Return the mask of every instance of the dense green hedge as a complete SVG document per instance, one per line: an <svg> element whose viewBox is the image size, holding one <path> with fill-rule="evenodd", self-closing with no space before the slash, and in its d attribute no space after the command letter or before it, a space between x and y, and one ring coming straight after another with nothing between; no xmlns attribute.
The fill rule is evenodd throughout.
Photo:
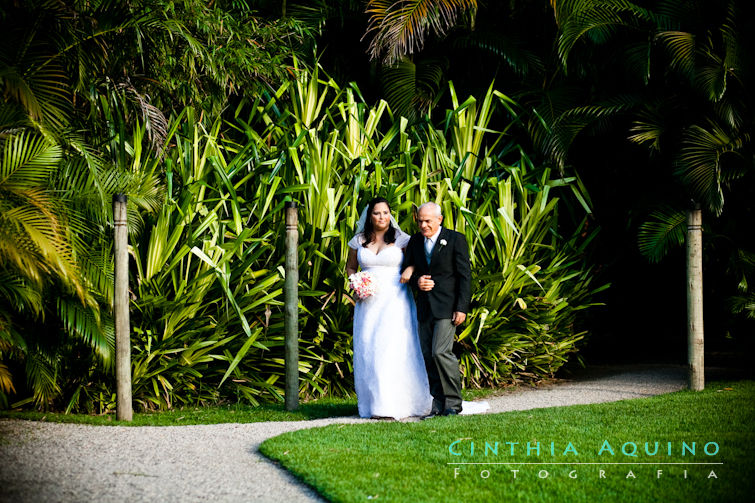
<svg viewBox="0 0 755 503"><path fill-rule="evenodd" d="M492 116L500 123L516 126L516 104L491 88L483 98L458 101L451 87L454 105L442 120L409 124L405 118L393 117L384 101L369 108L353 86L342 90L332 81L302 72L300 80L238 108L233 122L212 124L188 110L172 121L164 159L143 149L131 149L132 171L164 169L165 201L158 213L145 216L143 229L131 245L133 391L136 402L146 410L229 399L253 402L281 398L283 386L283 204L287 198L299 202L300 334L301 395L309 398L352 391L351 332L353 305L344 280L347 245L362 207L376 194L388 198L404 230L414 230L413 208L431 199L444 207L444 224L465 234L470 245L473 276L473 308L459 337L464 386L482 386L552 375L576 351L586 332L579 328L579 312L591 305L593 275L583 250L595 235L583 229L589 199L578 179L562 177L534 164L507 132L488 129ZM60 375L64 391L55 402L69 409L104 410L114 407L113 378L100 364L93 364L84 376ZM558 217L565 203L565 198L572 217Z"/></svg>

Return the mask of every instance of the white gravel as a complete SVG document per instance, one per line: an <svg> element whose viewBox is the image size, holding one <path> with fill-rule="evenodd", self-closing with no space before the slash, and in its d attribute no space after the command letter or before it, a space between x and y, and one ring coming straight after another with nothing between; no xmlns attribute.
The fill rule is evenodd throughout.
<svg viewBox="0 0 755 503"><path fill-rule="evenodd" d="M258 453L258 447L262 441L285 432L335 423L369 422L352 416L308 421L156 427L94 426L9 420L0 420L0 502L202 502L303 502L322 501L314 492ZM564 405L596 403L643 397L680 390L686 386L684 367L643 366L615 368L601 377L562 382L542 388L520 389L487 399L491 406L490 413Z"/></svg>

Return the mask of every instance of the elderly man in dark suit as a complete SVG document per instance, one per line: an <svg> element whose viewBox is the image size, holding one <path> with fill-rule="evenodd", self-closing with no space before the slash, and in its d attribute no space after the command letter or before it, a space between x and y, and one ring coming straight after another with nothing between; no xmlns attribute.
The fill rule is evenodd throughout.
<svg viewBox="0 0 755 503"><path fill-rule="evenodd" d="M468 247L465 237L460 233L440 226L443 219L440 206L430 202L420 206L418 212L418 223L420 232L412 236L406 248L403 269L414 265L414 270L409 282L417 292L417 313L420 343L427 371L433 403L430 414L422 419L440 415L456 415L462 410L461 381L458 361L452 350L456 328L464 322L469 308L471 273Z"/></svg>

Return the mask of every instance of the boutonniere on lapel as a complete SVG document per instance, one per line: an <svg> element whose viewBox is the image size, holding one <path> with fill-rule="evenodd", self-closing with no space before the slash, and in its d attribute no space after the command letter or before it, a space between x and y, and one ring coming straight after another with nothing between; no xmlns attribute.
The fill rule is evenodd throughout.
<svg viewBox="0 0 755 503"><path fill-rule="evenodd" d="M447 241L444 239L440 239L439 243L440 249L439 247L439 252L442 248L443 247L447 245Z"/></svg>

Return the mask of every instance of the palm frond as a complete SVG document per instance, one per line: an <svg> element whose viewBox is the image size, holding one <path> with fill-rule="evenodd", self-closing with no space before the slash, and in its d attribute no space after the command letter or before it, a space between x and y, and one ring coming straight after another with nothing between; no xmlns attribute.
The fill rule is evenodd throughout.
<svg viewBox="0 0 755 503"><path fill-rule="evenodd" d="M54 209L58 204L44 191L37 189L23 191L15 190L15 194L23 197L26 202L12 206L4 204L0 209L0 220L4 233L0 250L0 258L4 262L15 263L33 279L39 276L32 271L56 271L65 277L70 274L74 274L75 268L72 261L72 250L67 240L65 226ZM42 263L38 263L41 258Z"/></svg>
<svg viewBox="0 0 755 503"><path fill-rule="evenodd" d="M706 96L708 100L714 103L721 100L726 92L730 69L726 67L723 60L717 55L710 51L705 51L701 58L703 62L698 68L696 74L696 85Z"/></svg>
<svg viewBox="0 0 755 503"><path fill-rule="evenodd" d="M2 165L0 165L0 185L6 190L12 191L15 187L25 188L31 186L43 186L47 184L51 174L56 168L62 157L62 151L61 147L48 141L43 137L31 132L23 132L11 136L0 144L2 151Z"/></svg>
<svg viewBox="0 0 755 503"><path fill-rule="evenodd" d="M84 306L78 300L60 296L57 300L57 311L67 333L75 335L89 345L102 359L107 367L112 363L114 352L114 334L112 326L112 319L103 315L97 307Z"/></svg>
<svg viewBox="0 0 755 503"><path fill-rule="evenodd" d="M630 75L637 75L641 76L643 84L647 85L651 77L651 49L652 45L644 40L643 42L631 43L627 44L624 52L626 60L626 65Z"/></svg>
<svg viewBox="0 0 755 503"><path fill-rule="evenodd" d="M678 70L689 78L693 78L695 71L696 39L692 33L680 31L660 31L655 34L655 39L666 51L669 57L669 63L671 67Z"/></svg>
<svg viewBox="0 0 755 503"><path fill-rule="evenodd" d="M0 299L4 299L12 308L15 312L29 314L33 317L38 316L44 311L42 293L38 285L31 284L21 276L5 269L0 269Z"/></svg>
<svg viewBox="0 0 755 503"><path fill-rule="evenodd" d="M55 129L62 129L68 122L70 114L70 92L67 85L68 77L54 48L39 40L38 28L33 28L28 30L12 29L2 38L12 37L16 43L11 46L16 48L14 53L5 53L0 59L0 83L4 94L9 100L22 106L29 118L34 121L50 125Z"/></svg>
<svg viewBox="0 0 755 503"><path fill-rule="evenodd" d="M687 217L685 212L668 207L664 207L651 213L647 220L640 226L638 234L638 244L640 253L653 262L659 262L671 249L682 245L686 238L686 225Z"/></svg>
<svg viewBox="0 0 755 503"><path fill-rule="evenodd" d="M654 105L646 105L638 112L636 117L630 130L631 135L627 138L634 143L643 144L656 151L661 151L662 144L661 142L667 130L667 123L668 118L664 113L665 111L659 103Z"/></svg>
<svg viewBox="0 0 755 503"><path fill-rule="evenodd" d="M558 53L562 66L566 69L569 54L582 38L589 37L598 44L610 38L617 28L631 28L636 29L648 25L654 18L654 14L650 11L635 4L624 0L608 0L604 1L588 0L567 0L562 2L557 0L551 0L560 30L557 46Z"/></svg>
<svg viewBox="0 0 755 503"><path fill-rule="evenodd" d="M25 355L25 367L28 385L33 392L34 402L39 406L46 406L55 398L60 395L61 390L57 380L57 365L55 361L45 356L39 352L28 351Z"/></svg>
<svg viewBox="0 0 755 503"><path fill-rule="evenodd" d="M444 79L444 70L447 66L447 61L440 59L432 59L424 58L416 63L403 57L398 63L382 69L382 79L386 100L394 114L412 119L425 112L430 108L441 92Z"/></svg>
<svg viewBox="0 0 755 503"><path fill-rule="evenodd" d="M160 157L162 156L164 144L167 139L169 126L167 119L161 110L150 103L149 98L138 92L136 88L129 82L121 83L119 87L127 92L128 96L139 105L152 148L157 152Z"/></svg>
<svg viewBox="0 0 755 503"><path fill-rule="evenodd" d="M325 27L325 24L336 20L338 25L343 26L347 23L349 19L359 15L363 15L364 3L358 0L309 0L306 4L302 3L294 3L289 6L287 10L287 15L291 16L321 30Z"/></svg>
<svg viewBox="0 0 755 503"><path fill-rule="evenodd" d="M744 115L747 111L747 105L741 100L735 100L723 99L713 104L713 109L715 116L715 120L727 128L733 131L744 130L748 127L748 120Z"/></svg>
<svg viewBox="0 0 755 503"><path fill-rule="evenodd" d="M748 319L755 320L755 293L751 292L744 295L739 295L729 298L727 303L733 314L744 314Z"/></svg>
<svg viewBox="0 0 755 503"><path fill-rule="evenodd" d="M484 32L476 30L471 33L454 38L452 42L453 47L466 50L473 49L489 53L501 59L516 73L523 76L533 73L540 74L544 72L545 66L542 60L533 52L526 49L519 42L500 32Z"/></svg>
<svg viewBox="0 0 755 503"><path fill-rule="evenodd" d="M690 187L694 194L707 204L708 209L716 215L720 215L723 210L724 198L722 187L722 174L724 155L738 152L741 148L745 139L741 137L732 137L717 124L710 122L706 128L696 125L691 126L684 133L677 162L678 166L677 172Z"/></svg>
<svg viewBox="0 0 755 503"><path fill-rule="evenodd" d="M0 170L0 217L0 264L14 264L20 274L38 283L44 275L53 273L78 292L82 299L87 297L76 266L73 249L70 242L66 210L60 199L54 197L47 188L50 174L57 168L62 153L59 145L50 143L39 135L25 132L11 137L1 143L3 161Z"/></svg>
<svg viewBox="0 0 755 503"><path fill-rule="evenodd" d="M0 362L0 394L16 393L13 383L12 375L8 367L4 364Z"/></svg>
<svg viewBox="0 0 755 503"><path fill-rule="evenodd" d="M430 33L442 37L455 23L460 12L477 9L477 0L370 0L367 5L366 12L371 18L365 36L372 34L369 50L371 59L381 59L387 64L393 64L403 57L422 50L426 36Z"/></svg>
<svg viewBox="0 0 755 503"><path fill-rule="evenodd" d="M689 8L691 4L677 0L659 0L655 8L657 15L658 26L663 30L680 30L681 26L689 24L690 19L694 19L697 14L693 8Z"/></svg>
<svg viewBox="0 0 755 503"><path fill-rule="evenodd" d="M14 105L6 101L6 102L0 104L0 139L8 135L18 133L23 129L28 128L32 125L21 106Z"/></svg>
<svg viewBox="0 0 755 503"><path fill-rule="evenodd" d="M561 169L565 166L567 154L577 135L588 127L599 123L603 120L631 110L637 103L637 97L628 95L622 95L597 104L571 108L552 118L547 124L547 130L536 137L540 139L539 146L548 157L556 162ZM548 117L542 114L543 118Z"/></svg>
<svg viewBox="0 0 755 503"><path fill-rule="evenodd" d="M745 19L741 14L741 2L733 1L729 1L727 5L727 12L724 21L721 26L721 35L724 43L725 53L723 64L724 68L729 69L734 75L738 75L745 64L752 64L749 54L746 54L746 45L742 39L742 34L739 25L741 20Z"/></svg>

